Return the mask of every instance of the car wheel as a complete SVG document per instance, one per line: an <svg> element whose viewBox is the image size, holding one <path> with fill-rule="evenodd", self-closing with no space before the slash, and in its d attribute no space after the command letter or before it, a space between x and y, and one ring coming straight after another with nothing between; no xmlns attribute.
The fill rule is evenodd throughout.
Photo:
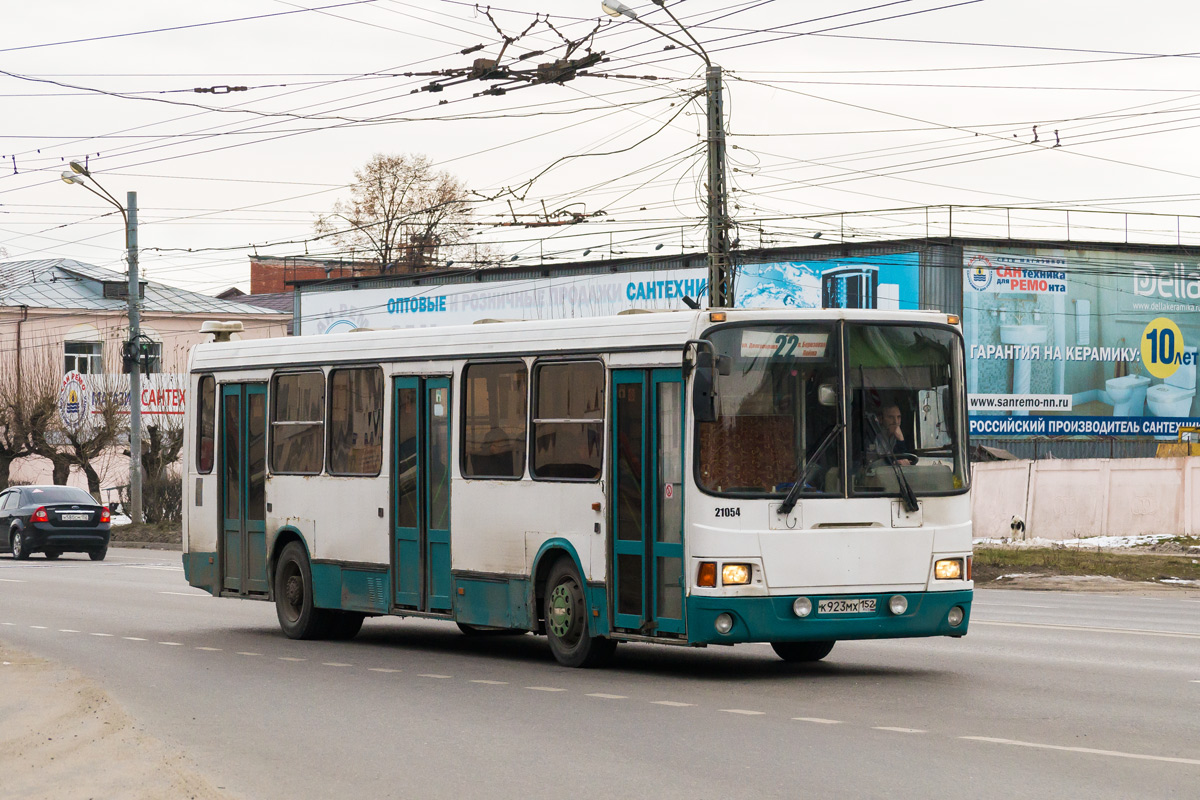
<svg viewBox="0 0 1200 800"><path fill-rule="evenodd" d="M294 541L285 546L279 558L275 578L275 600L278 619L282 630L290 639L319 639L327 635L331 625L331 612L314 607L311 571L308 558L302 544Z"/></svg>
<svg viewBox="0 0 1200 800"><path fill-rule="evenodd" d="M21 532L17 530L13 530L10 534L10 549L14 559L24 560L28 558L30 554L25 546Z"/></svg>
<svg viewBox="0 0 1200 800"><path fill-rule="evenodd" d="M582 583L572 563L566 558L558 560L552 568L547 582L544 603L544 615L547 635L552 653L558 662L569 667L593 667L602 665L610 660L616 648L616 642L610 639L591 636L588 631L587 606Z"/></svg>
<svg viewBox="0 0 1200 800"><path fill-rule="evenodd" d="M92 561L103 561L106 557L107 551L107 547L103 548L104 549L89 551L88 555Z"/></svg>
<svg viewBox="0 0 1200 800"><path fill-rule="evenodd" d="M782 660L792 663L799 663L820 661L830 653L835 645L835 641L812 641L808 642L772 642L771 647Z"/></svg>
<svg viewBox="0 0 1200 800"><path fill-rule="evenodd" d="M44 555L47 560L55 560L59 558L62 552L55 550L44 550Z"/></svg>

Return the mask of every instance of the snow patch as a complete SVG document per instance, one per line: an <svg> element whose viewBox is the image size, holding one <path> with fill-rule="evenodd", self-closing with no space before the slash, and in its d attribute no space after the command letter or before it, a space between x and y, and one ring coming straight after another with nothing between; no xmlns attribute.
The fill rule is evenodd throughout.
<svg viewBox="0 0 1200 800"><path fill-rule="evenodd" d="M1175 534L1157 534L1152 535L1118 536L1099 536L1059 540L1036 537L1025 539L993 538L980 538L972 540L975 545L1001 545L1025 548L1067 547L1072 548L1130 548L1150 545L1169 539L1175 538Z"/></svg>

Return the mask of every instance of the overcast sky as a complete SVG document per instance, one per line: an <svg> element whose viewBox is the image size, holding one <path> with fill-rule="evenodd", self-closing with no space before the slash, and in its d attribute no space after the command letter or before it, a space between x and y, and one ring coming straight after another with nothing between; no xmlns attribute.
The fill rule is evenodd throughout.
<svg viewBox="0 0 1200 800"><path fill-rule="evenodd" d="M474 4L447 0L381 0L345 4L267 0L210 0L204 4L58 0L9 7L0 34L0 261L67 257L123 271L123 228L109 205L58 178L70 159L86 160L98 181L120 199L137 190L143 267L149 278L209 293L248 283L248 254L331 254L328 241L312 241L315 217L348 193L354 170L375 153L424 153L479 192L477 238L526 264L616 253L672 253L703 248L702 203L703 62L635 22L609 20L595 0L501 0L491 15L509 37L536 26L507 49L505 59L540 49L549 54L513 64L524 67L563 53L562 35L577 40L601 25L589 47L611 59L593 70L655 80L592 77L483 97L478 80L413 94L433 78L398 73L458 68L499 53L501 37ZM680 0L669 4L725 72L733 214L743 245L801 242L817 231L841 235L839 218L814 215L940 204L1099 208L1168 215L1132 218L1133 238L1200 242L1200 222L1171 216L1200 214L1200 155L1195 130L1200 113L1196 4L1187 2L1072 2L913 0L871 4L829 0ZM849 217L850 235L911 234L915 213ZM531 229L510 226L510 202L518 215L568 210L598 215L579 225ZM630 4L661 31L681 36L663 12L646 2ZM1014 218L1040 225L1061 224L1060 213L1024 211ZM1119 228L1123 217L1073 216L1073 236L1083 223Z"/></svg>

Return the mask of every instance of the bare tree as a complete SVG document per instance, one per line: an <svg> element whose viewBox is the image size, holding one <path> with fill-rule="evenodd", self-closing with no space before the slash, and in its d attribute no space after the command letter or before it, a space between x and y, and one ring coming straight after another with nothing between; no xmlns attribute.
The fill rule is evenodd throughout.
<svg viewBox="0 0 1200 800"><path fill-rule="evenodd" d="M340 246L364 252L379 263L382 271L413 272L434 266L453 256L466 240L471 214L466 186L457 178L445 171L437 171L425 155L392 155L376 154L356 172L350 202L338 201L330 212L316 220L317 234L327 235Z"/></svg>

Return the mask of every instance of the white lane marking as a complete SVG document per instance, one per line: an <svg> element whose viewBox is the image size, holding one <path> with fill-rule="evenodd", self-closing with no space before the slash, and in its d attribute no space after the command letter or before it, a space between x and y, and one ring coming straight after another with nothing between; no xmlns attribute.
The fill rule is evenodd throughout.
<svg viewBox="0 0 1200 800"><path fill-rule="evenodd" d="M1046 609L1053 610L1061 608L1057 606L1011 603L977 603L975 604L987 608L1023 608Z"/></svg>
<svg viewBox="0 0 1200 800"><path fill-rule="evenodd" d="M2 622L1 624L5 626L15 626L16 624L17 623L9 622Z"/></svg>
<svg viewBox="0 0 1200 800"><path fill-rule="evenodd" d="M819 724L841 724L841 721L831 719L808 717L791 718L797 721L801 721Z"/></svg>
<svg viewBox="0 0 1200 800"><path fill-rule="evenodd" d="M19 579L10 579L0 578L0 582L9 582L16 583L27 582Z"/></svg>
<svg viewBox="0 0 1200 800"><path fill-rule="evenodd" d="M123 639L131 641L148 641L144 638L138 637L124 636Z"/></svg>
<svg viewBox="0 0 1200 800"><path fill-rule="evenodd" d="M215 652L223 650L220 648L202 646L197 646L193 649L204 651L210 651Z"/></svg>
<svg viewBox="0 0 1200 800"><path fill-rule="evenodd" d="M598 698L603 699L629 699L625 696L612 694L600 693L590 693L585 696Z"/></svg>
<svg viewBox="0 0 1200 800"><path fill-rule="evenodd" d="M383 673L397 673L402 671L398 669L382 668L368 668L368 671L373 671Z"/></svg>
<svg viewBox="0 0 1200 800"><path fill-rule="evenodd" d="M537 691L548 692L563 692L567 689L553 687L541 686L527 686L526 689Z"/></svg>
<svg viewBox="0 0 1200 800"><path fill-rule="evenodd" d="M1200 633L1177 632L1156 630L1148 630L1059 625L1032 623L985 621L971 619L971 625L977 625L1025 628L1036 628L1050 630L1125 634L1143 636L1155 636L1171 638L1200 639Z"/></svg>
<svg viewBox="0 0 1200 800"><path fill-rule="evenodd" d="M689 707L695 704L681 702L671 701L652 701L652 704L662 705L672 707Z"/></svg>
<svg viewBox="0 0 1200 800"><path fill-rule="evenodd" d="M113 634L105 633L98 633L94 632L89 635L91 635L99 637L113 637L114 635Z"/></svg>
<svg viewBox="0 0 1200 800"><path fill-rule="evenodd" d="M1200 680L1192 680L1189 682L1196 683L1200 683Z"/></svg>
<svg viewBox="0 0 1200 800"><path fill-rule="evenodd" d="M260 653L241 651L237 651L236 654L246 656L259 656L262 654Z"/></svg>
<svg viewBox="0 0 1200 800"><path fill-rule="evenodd" d="M470 682L479 684L490 685L507 685L508 682L503 681L483 680L471 680Z"/></svg>
<svg viewBox="0 0 1200 800"><path fill-rule="evenodd" d="M925 733L928 731L917 729L901 727L875 726L872 729L883 731L914 734Z"/></svg>
<svg viewBox="0 0 1200 800"><path fill-rule="evenodd" d="M80 632L80 631L72 629L59 629L58 633L59 632L74 633Z"/></svg>
<svg viewBox="0 0 1200 800"><path fill-rule="evenodd" d="M1200 759L1194 759L1133 753L1081 747L1054 745L999 738L972 736L958 737L965 740L1041 749L1107 756L1111 757L1184 764L1200 766Z"/></svg>
<svg viewBox="0 0 1200 800"><path fill-rule="evenodd" d="M418 677L423 677L437 679L449 679L453 677L453 676L441 674L419 674Z"/></svg>
<svg viewBox="0 0 1200 800"><path fill-rule="evenodd" d="M158 644L168 646L182 646L182 643L166 641L160 641Z"/></svg>
<svg viewBox="0 0 1200 800"><path fill-rule="evenodd" d="M202 598L205 597L209 597L213 596L207 593L187 592L159 591L160 594L177 596L194 597Z"/></svg>
<svg viewBox="0 0 1200 800"><path fill-rule="evenodd" d="M28 626L33 629L38 629L43 630L47 629L47 626L33 625Z"/></svg>
<svg viewBox="0 0 1200 800"><path fill-rule="evenodd" d="M278 660L282 660L290 662L302 662L308 660L304 658L294 657L278 657Z"/></svg>
<svg viewBox="0 0 1200 800"><path fill-rule="evenodd" d="M766 712L752 710L736 709L720 709L725 713L751 716L756 715L765 715Z"/></svg>
<svg viewBox="0 0 1200 800"><path fill-rule="evenodd" d="M353 666L353 664L341 662L322 662L322 665L327 666L340 668L351 667Z"/></svg>

